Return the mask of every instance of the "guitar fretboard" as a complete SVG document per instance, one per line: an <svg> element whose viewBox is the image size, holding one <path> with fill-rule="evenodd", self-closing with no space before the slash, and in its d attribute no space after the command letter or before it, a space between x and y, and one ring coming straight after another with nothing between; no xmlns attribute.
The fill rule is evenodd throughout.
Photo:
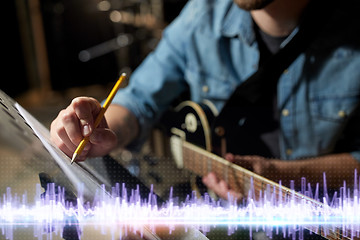
<svg viewBox="0 0 360 240"><path fill-rule="evenodd" d="M322 204L311 199L294 191L248 170L238 165L232 163L227 160L207 151L188 142L183 142L183 155L184 167L199 175L203 176L210 172L214 172L217 176L222 178L227 182L231 189L244 194L248 194L250 183L253 187L253 195L258 196L261 190L262 192L269 191L269 186L271 193L276 190L276 193L284 198L290 196L291 194L296 195L296 198L301 199L307 198L307 200L312 201L316 204Z"/></svg>
<svg viewBox="0 0 360 240"><path fill-rule="evenodd" d="M228 184L230 188L245 195L251 194L251 198L255 199L262 195L262 196L274 194L278 197L278 201L286 201L290 198L296 201L307 201L317 207L322 208L323 204L297 192L272 181L252 172L242 167L232 163L216 155L185 141L182 145L182 152L184 167L185 168L201 176L203 176L210 172L214 172L218 177L224 179ZM308 225L304 227L315 233L324 237L327 239L350 239L347 234L343 234L340 227L317 226Z"/></svg>

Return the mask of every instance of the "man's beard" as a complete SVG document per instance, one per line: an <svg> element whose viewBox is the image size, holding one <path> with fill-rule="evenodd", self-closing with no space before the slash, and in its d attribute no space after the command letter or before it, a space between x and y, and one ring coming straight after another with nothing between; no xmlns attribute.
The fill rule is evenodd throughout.
<svg viewBox="0 0 360 240"><path fill-rule="evenodd" d="M256 10L261 9L268 5L269 4L275 0L234 0L235 3L241 8L248 11L252 10Z"/></svg>

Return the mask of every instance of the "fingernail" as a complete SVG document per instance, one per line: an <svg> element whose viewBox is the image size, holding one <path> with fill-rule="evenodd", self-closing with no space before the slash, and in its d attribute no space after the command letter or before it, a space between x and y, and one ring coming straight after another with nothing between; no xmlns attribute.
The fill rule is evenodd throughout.
<svg viewBox="0 0 360 240"><path fill-rule="evenodd" d="M83 127L83 134L84 136L88 136L90 133L90 128L88 124L85 124Z"/></svg>

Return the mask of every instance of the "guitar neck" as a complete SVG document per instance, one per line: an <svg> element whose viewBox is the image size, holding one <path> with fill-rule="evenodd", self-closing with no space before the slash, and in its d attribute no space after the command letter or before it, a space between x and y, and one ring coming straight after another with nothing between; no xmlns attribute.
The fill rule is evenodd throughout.
<svg viewBox="0 0 360 240"><path fill-rule="evenodd" d="M203 176L210 172L226 181L231 189L246 195L250 194L253 199L263 196L269 197L273 194L278 197L278 201L288 201L289 199L293 199L297 202L305 200L317 207L324 208L323 204L315 200L297 192L272 181L228 161L218 156L192 144L188 142L183 142L182 149L183 160L184 168L189 170L201 176ZM343 233L341 227L333 227L325 225L323 226L307 225L303 227L327 239L351 239L345 236L351 236Z"/></svg>
<svg viewBox="0 0 360 240"><path fill-rule="evenodd" d="M253 194L258 195L260 191L264 192L270 188L281 192L280 195L287 196L293 192L290 189L252 172L238 165L232 163L227 160L207 151L188 142L183 142L183 147L182 145L184 168L185 168L199 175L203 176L212 171L217 176L221 178L227 182L230 188L238 192L241 192L246 194L249 192L244 192L244 187L246 189L251 184L253 187ZM300 195L299 198L303 199L306 196Z"/></svg>

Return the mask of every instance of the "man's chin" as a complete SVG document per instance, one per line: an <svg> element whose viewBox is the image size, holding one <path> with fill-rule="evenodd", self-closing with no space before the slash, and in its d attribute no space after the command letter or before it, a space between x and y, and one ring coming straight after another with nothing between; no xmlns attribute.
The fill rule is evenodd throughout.
<svg viewBox="0 0 360 240"><path fill-rule="evenodd" d="M233 0L234 2L235 3L241 8L248 11L261 9L265 7L269 4L275 0Z"/></svg>

